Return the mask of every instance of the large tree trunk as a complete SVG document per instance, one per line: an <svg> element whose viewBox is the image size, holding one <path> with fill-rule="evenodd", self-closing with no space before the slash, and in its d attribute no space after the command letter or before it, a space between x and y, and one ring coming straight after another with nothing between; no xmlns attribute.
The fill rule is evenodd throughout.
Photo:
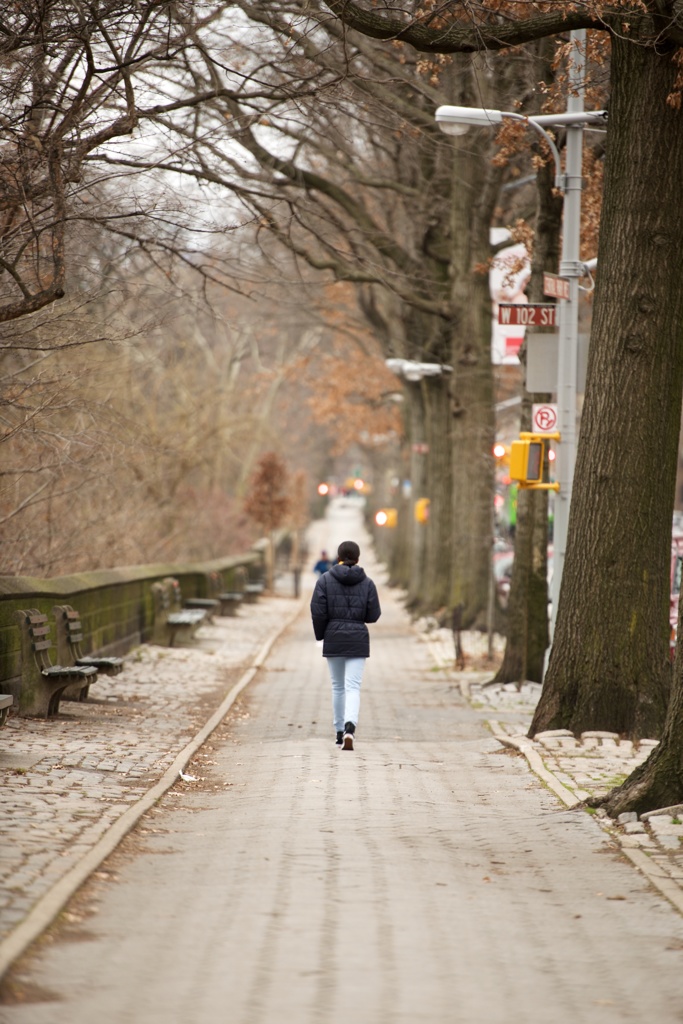
<svg viewBox="0 0 683 1024"><path fill-rule="evenodd" d="M407 605L411 610L419 607L423 590L423 580L425 561L425 537L424 530L418 530L413 514L414 502L426 489L426 474L427 462L425 456L419 453L415 446L426 442L425 413L422 393L420 387L414 384L409 384L404 389L406 405L406 419L408 471L411 493L403 508L405 516L405 532L401 532L401 539L405 539L409 550L408 568Z"/></svg>
<svg viewBox="0 0 683 1024"><path fill-rule="evenodd" d="M514 683L521 684L527 676L528 606L529 582L531 573L533 532L533 504L534 492L519 490L517 500L517 514L515 530L514 559L507 605L506 626L506 644L502 663L492 681L498 683Z"/></svg>
<svg viewBox="0 0 683 1024"><path fill-rule="evenodd" d="M526 663L526 680L542 683L545 664L545 655L549 642L548 601L548 492L544 491L532 492L532 509L533 525L531 566L528 584L527 614Z"/></svg>
<svg viewBox="0 0 683 1024"><path fill-rule="evenodd" d="M514 562L507 611L506 645L503 660L494 681L521 683L528 679L539 682L543 679L544 656L548 643L548 591L547 582L548 504L547 491L520 490L518 496ZM562 210L562 201L553 194L553 165L546 164L539 168L537 179L538 208L529 296L531 302L543 302L543 271L556 273L558 269ZM531 430L531 401L549 401L550 395L530 395L525 391L522 412L521 430Z"/></svg>
<svg viewBox="0 0 683 1024"><path fill-rule="evenodd" d="M679 605L679 615L673 689L661 742L646 761L636 769L622 785L611 792L605 804L609 814L614 817L625 811L635 811L639 814L653 809L676 805L683 802L683 630L683 600Z"/></svg>
<svg viewBox="0 0 683 1024"><path fill-rule="evenodd" d="M451 512L452 491L451 460L450 401L448 381L445 376L425 379L421 384L426 413L427 440L429 448L428 456L416 456L423 459L427 458L428 474L426 494L430 497L429 516L427 524L415 523L416 532L425 536L425 564L422 591L422 599L425 610L440 610L447 606L449 597L450 567L452 559ZM413 499L418 500L422 495L415 493Z"/></svg>
<svg viewBox="0 0 683 1024"><path fill-rule="evenodd" d="M456 535L454 530L453 577L450 593L450 604L463 606L462 627L485 627L487 613L493 537L492 514L495 482L492 452L495 436L493 409L493 384L490 360L490 296L487 296L489 309L485 346L481 346L470 364L465 352L458 361L457 372L459 381L457 413L453 421L453 517L458 526Z"/></svg>
<svg viewBox="0 0 683 1024"><path fill-rule="evenodd" d="M568 544L553 647L542 696L529 733L562 726L577 734L587 729L605 729L636 738L661 734L669 695L668 622L670 539L679 434L683 372L683 278L681 258L683 231L683 114L666 103L678 69L664 43L656 50L617 33L613 40L610 122L599 252L599 265L585 401L569 525Z"/></svg>
<svg viewBox="0 0 683 1024"><path fill-rule="evenodd" d="M481 132L478 142L468 138L467 147L454 150L454 182L452 198L452 240L453 306L457 317L453 332L452 426L453 506L453 573L450 589L450 606L462 606L462 625L485 627L487 616L493 535L492 515L495 477L492 449L495 440L493 375L491 361L491 303L488 276L476 268L486 265L490 252L489 231L500 182L500 171L492 166L489 156L490 137Z"/></svg>

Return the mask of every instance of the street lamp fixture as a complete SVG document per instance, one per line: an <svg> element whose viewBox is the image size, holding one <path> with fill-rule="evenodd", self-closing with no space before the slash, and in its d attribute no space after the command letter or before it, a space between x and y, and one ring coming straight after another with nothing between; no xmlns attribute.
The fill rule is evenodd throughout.
<svg viewBox="0 0 683 1024"><path fill-rule="evenodd" d="M452 372L453 367L445 364L422 362L397 358L390 358L385 360L385 364L391 371L399 376L403 376L407 380L411 382L418 382L426 377L433 377Z"/></svg>
<svg viewBox="0 0 683 1024"><path fill-rule="evenodd" d="M497 127L506 119L525 123L542 135L551 151L555 165L555 187L564 191L566 184L565 178L562 173L560 156L556 144L545 128L560 127L571 127L606 126L607 114L606 110L569 112L555 114L527 116L516 112L503 111L495 109L444 105L436 109L435 120L445 134L460 136L473 127Z"/></svg>

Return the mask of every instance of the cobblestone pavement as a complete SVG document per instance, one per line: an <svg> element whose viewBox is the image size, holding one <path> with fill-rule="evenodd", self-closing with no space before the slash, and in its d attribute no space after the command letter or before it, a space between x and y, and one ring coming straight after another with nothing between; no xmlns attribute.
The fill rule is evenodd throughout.
<svg viewBox="0 0 683 1024"><path fill-rule="evenodd" d="M32 908L162 776L219 705L269 638L276 634L298 605L296 601L275 595L241 607L235 618L218 618L200 627L190 647L141 646L126 657L124 672L114 677L99 676L86 703L61 701L59 718L46 720L11 717L0 733L0 817L4 839L0 849L0 945Z"/></svg>
<svg viewBox="0 0 683 1024"><path fill-rule="evenodd" d="M540 684L526 683L518 690L514 684L490 685L493 670L474 669L460 672L454 671L453 642L450 631L443 629L426 629L420 634L438 668L454 678L470 704L485 716L493 733L500 742L521 752L536 773L568 807L575 807L587 800L598 799L625 780L649 755L658 742L653 739L642 739L637 746L613 733L596 731L583 733L579 739L565 729L539 733L531 740L527 735L541 690ZM683 914L683 809L682 805L647 812L640 817L633 812L622 814L616 820L609 818L603 808L589 809L608 833L619 842L624 853ZM485 657L486 637L471 633L464 636L463 645L475 663ZM496 637L495 648L500 649L502 640Z"/></svg>

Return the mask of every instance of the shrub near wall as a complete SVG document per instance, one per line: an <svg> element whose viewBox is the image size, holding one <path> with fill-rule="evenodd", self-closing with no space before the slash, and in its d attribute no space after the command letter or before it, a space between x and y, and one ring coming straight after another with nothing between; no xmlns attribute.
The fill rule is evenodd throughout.
<svg viewBox="0 0 683 1024"><path fill-rule="evenodd" d="M120 655L149 640L152 632L154 609L151 586L169 575L178 578L184 598L208 596L207 573L220 572L226 590L241 589L240 576L259 577L263 572L263 551L253 550L246 554L194 565L158 564L88 572L45 580L27 577L0 577L0 692L12 694L18 700L21 683L21 652L20 629L15 617L16 611L35 608L50 617L52 643L57 642L52 611L55 605L70 604L81 613L84 632L83 652Z"/></svg>

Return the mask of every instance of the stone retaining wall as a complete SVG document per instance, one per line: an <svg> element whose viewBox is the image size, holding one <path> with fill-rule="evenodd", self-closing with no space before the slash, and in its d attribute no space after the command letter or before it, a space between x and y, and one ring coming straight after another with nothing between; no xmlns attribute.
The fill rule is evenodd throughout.
<svg viewBox="0 0 683 1024"><path fill-rule="evenodd" d="M34 607L49 616L52 626L52 642L56 643L53 616L54 605L70 604L81 613L84 631L83 653L124 654L139 643L149 641L152 633L154 609L151 588L154 583L170 576L177 578L184 598L209 596L207 575L211 572L220 572L225 590L241 589L240 577L262 578L265 548L260 543L247 553L203 563L187 564L156 564L95 571L48 579L0 576L0 692L11 694L17 702L21 685L21 650L20 631L15 618L16 611ZM51 653L56 662L56 649Z"/></svg>

